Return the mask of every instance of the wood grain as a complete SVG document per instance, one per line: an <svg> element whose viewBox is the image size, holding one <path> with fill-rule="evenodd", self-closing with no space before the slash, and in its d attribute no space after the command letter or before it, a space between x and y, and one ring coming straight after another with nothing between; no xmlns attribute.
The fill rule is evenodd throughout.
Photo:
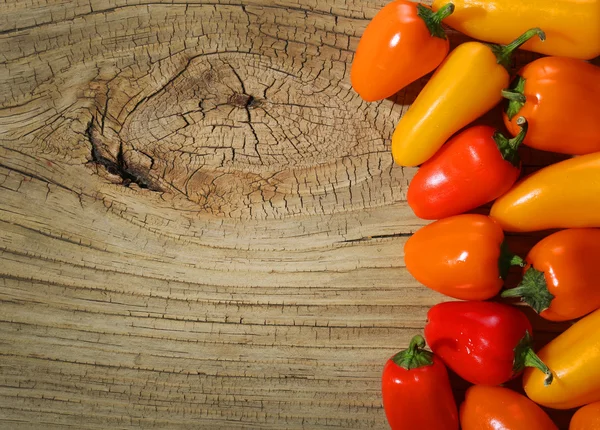
<svg viewBox="0 0 600 430"><path fill-rule="evenodd" d="M422 78L392 99L367 105L350 89L349 68L359 37L369 20L386 1L249 1L7 0L0 7L0 429L191 428L221 429L256 428L387 428L380 400L380 374L385 360L421 331L429 307L445 298L419 285L403 268L403 242L425 222L415 218L405 201L406 186L416 171L393 165L388 141L399 118L427 80ZM550 336L560 328L545 325Z"/></svg>

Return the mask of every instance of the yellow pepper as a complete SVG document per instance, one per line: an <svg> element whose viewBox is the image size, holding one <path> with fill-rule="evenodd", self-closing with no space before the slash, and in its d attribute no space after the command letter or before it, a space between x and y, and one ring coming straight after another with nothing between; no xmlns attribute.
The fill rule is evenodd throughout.
<svg viewBox="0 0 600 430"><path fill-rule="evenodd" d="M443 20L445 24L475 39L502 44L507 43L530 27L541 27L546 34L548 40L543 44L534 38L523 45L523 49L554 56L562 56L587 60L600 55L600 0L435 0L432 8L435 12L451 1L455 8L454 13Z"/></svg>
<svg viewBox="0 0 600 430"><path fill-rule="evenodd" d="M546 167L530 175L519 182L510 190L494 202L489 215L496 220L505 231L522 232L561 228L600 227L600 152L568 159Z"/></svg>
<svg viewBox="0 0 600 430"><path fill-rule="evenodd" d="M544 39L544 32L536 27L526 32L507 46L489 45L477 42L467 42L454 49L442 63L397 125L392 137L392 154L396 163L402 166L417 166L428 160L456 132L479 117L500 102L502 98L501 91L509 86L509 66L512 52L523 43L536 35Z"/></svg>
<svg viewBox="0 0 600 430"><path fill-rule="evenodd" d="M556 409L569 409L600 400L600 309L578 321L549 343L536 354L552 370L554 377L551 385L544 385L546 374L534 368L527 368L524 373L523 380L523 387L529 398L540 405Z"/></svg>

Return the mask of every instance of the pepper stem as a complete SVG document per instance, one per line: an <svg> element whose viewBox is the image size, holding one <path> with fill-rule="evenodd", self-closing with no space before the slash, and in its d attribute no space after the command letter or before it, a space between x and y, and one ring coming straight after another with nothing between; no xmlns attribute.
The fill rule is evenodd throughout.
<svg viewBox="0 0 600 430"><path fill-rule="evenodd" d="M399 366L407 370L415 369L433 364L433 353L422 348L426 346L425 339L420 335L415 335L412 339L407 349L399 352L390 359Z"/></svg>
<svg viewBox="0 0 600 430"><path fill-rule="evenodd" d="M547 386L551 384L553 380L553 375L551 371L547 366L535 353L532 348L532 339L528 329L522 338L514 349L513 373L516 374L520 373L525 367L533 367L538 369L543 372L546 376L544 381L544 385Z"/></svg>
<svg viewBox="0 0 600 430"><path fill-rule="evenodd" d="M511 83L510 88L502 90L501 93L504 98L508 99L508 103L505 111L507 116L509 120L512 120L514 116L516 116L526 103L527 99L524 94L525 86L525 80L521 75L517 75Z"/></svg>
<svg viewBox="0 0 600 430"><path fill-rule="evenodd" d="M493 138L503 158L517 168L519 167L519 159L518 149L525 137L528 129L528 124L525 118L521 116L517 119L516 123L520 126L520 132L514 137L508 140L502 133L498 132L494 133Z"/></svg>
<svg viewBox="0 0 600 430"><path fill-rule="evenodd" d="M502 97L511 101L516 101L520 103L525 103L526 99L525 95L519 92L507 89L503 89L501 92Z"/></svg>
<svg viewBox="0 0 600 430"><path fill-rule="evenodd" d="M435 12L433 12L430 8L426 7L421 4L417 4L417 15L423 20L429 31L432 37L436 37L446 39L447 37L445 32L441 24L441 21L451 15L454 11L455 7L453 3L448 3Z"/></svg>
<svg viewBox="0 0 600 430"><path fill-rule="evenodd" d="M500 253L498 261L498 265L500 277L503 279L506 277L511 266L517 266L524 267L525 263L523 259L517 255L511 252L506 242L502 242L500 249Z"/></svg>
<svg viewBox="0 0 600 430"><path fill-rule="evenodd" d="M529 305L538 313L540 313L549 308L554 297L549 291L543 272L539 271L532 267L529 267L525 273L521 282L517 287L503 291L501 297L506 298L517 297Z"/></svg>
<svg viewBox="0 0 600 430"><path fill-rule="evenodd" d="M440 23L444 19L451 15L454 11L455 7L453 3L447 3L447 4L441 7L438 11L434 13L432 18L435 22Z"/></svg>
<svg viewBox="0 0 600 430"><path fill-rule="evenodd" d="M523 44L536 35L543 41L547 38L545 34L540 28L533 28L528 30L512 42L506 45L494 45L496 44L489 45L497 59L497 63L509 70L512 53Z"/></svg>
<svg viewBox="0 0 600 430"><path fill-rule="evenodd" d="M551 371L548 367L530 347L526 353L524 363L526 367L533 367L543 372L546 376L544 380L544 385L547 386L551 384L553 380L553 375Z"/></svg>

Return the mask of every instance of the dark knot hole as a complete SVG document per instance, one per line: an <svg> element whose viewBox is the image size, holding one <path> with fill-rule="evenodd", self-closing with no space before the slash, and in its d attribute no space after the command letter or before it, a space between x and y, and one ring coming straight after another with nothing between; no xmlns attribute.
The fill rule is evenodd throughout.
<svg viewBox="0 0 600 430"><path fill-rule="evenodd" d="M246 94L234 93L229 99L229 104L236 107L241 108L248 108L252 106L256 103L256 99L251 95Z"/></svg>

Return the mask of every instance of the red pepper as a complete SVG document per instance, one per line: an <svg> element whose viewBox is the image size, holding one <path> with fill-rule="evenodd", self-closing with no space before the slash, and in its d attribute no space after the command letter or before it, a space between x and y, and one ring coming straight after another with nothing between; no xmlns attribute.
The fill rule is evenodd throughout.
<svg viewBox="0 0 600 430"><path fill-rule="evenodd" d="M422 336L418 335L411 340L408 349L401 351L389 359L384 368L382 378L382 396L385 413L389 424L392 430L413 430L418 428L429 429L452 430L458 429L458 413L445 365L439 358L429 351L424 350L425 342Z"/></svg>
<svg viewBox="0 0 600 430"><path fill-rule="evenodd" d="M407 196L408 203L418 217L430 220L444 218L469 211L496 199L510 189L520 175L521 165L517 150L527 132L527 122L521 116L518 123L522 131L514 138L509 140L492 127L483 125L471 127L451 139L430 159L421 166L409 185Z"/></svg>
<svg viewBox="0 0 600 430"><path fill-rule="evenodd" d="M468 382L485 385L498 385L506 382L520 374L526 366L538 368L546 374L546 385L552 382L552 374L546 365L537 357L532 348L532 327L526 316L515 307L495 302L464 301L466 302L448 302L435 305L428 313L428 322L425 328L425 337L433 352L441 358L451 369Z"/></svg>

